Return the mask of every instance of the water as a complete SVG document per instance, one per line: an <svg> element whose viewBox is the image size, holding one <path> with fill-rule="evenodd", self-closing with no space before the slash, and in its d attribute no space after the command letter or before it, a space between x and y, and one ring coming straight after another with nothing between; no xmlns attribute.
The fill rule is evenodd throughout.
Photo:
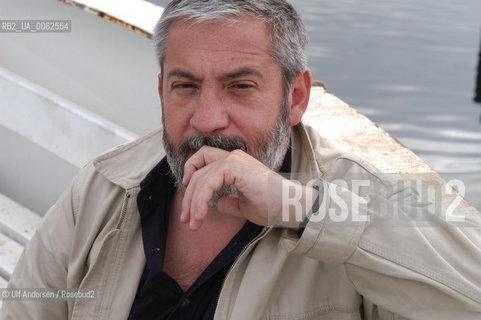
<svg viewBox="0 0 481 320"><path fill-rule="evenodd" d="M481 209L481 130L480 122L481 104L472 103L481 36L481 0L440 1L436 0L372 0L368 1L352 0L321 1L317 0L291 1L304 19L311 40L308 50L309 64L315 79L323 80L332 92L380 125L423 159L434 169L449 179L455 176L463 180L467 188L467 199ZM165 6L167 1L154 1Z"/></svg>
<svg viewBox="0 0 481 320"><path fill-rule="evenodd" d="M312 42L308 50L311 68L316 79L324 80L331 91L377 123L417 154L432 167L449 179L456 175L467 184L467 198L481 209L481 127L479 121L481 105L473 102L475 82L481 34L481 0L450 1L418 0L391 1L387 0L356 1L352 0L323 1L305 0L297 7L304 18Z"/></svg>

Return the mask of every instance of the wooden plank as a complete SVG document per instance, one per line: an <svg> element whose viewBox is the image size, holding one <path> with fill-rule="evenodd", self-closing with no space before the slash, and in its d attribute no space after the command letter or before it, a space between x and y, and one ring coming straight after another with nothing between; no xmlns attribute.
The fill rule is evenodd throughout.
<svg viewBox="0 0 481 320"><path fill-rule="evenodd" d="M5 279L0 277L0 288L6 288L8 284L8 281ZM0 309L1 309L3 301L1 299L0 302Z"/></svg>
<svg viewBox="0 0 481 320"><path fill-rule="evenodd" d="M26 245L32 236L35 230L40 223L42 218L38 215L15 202L4 195L0 194L0 233L22 245Z"/></svg>
<svg viewBox="0 0 481 320"><path fill-rule="evenodd" d="M0 233L0 277L4 279L9 280L11 275L18 260L23 250L23 246L19 244L15 241Z"/></svg>
<svg viewBox="0 0 481 320"><path fill-rule="evenodd" d="M125 0L121 1L115 0L59 0L69 4L73 4L86 10L97 14L101 17L119 24L148 36L152 34L153 30L163 11L163 8L155 4L142 0Z"/></svg>
<svg viewBox="0 0 481 320"><path fill-rule="evenodd" d="M0 100L5 104L1 106L3 112L0 118L0 125L18 134L73 165L79 168L83 167L92 158L110 148L138 138L138 135L62 97L0 66Z"/></svg>
<svg viewBox="0 0 481 320"><path fill-rule="evenodd" d="M0 277L0 288L6 288L8 284L8 281L5 279ZM1 302L0 305L1 307Z"/></svg>

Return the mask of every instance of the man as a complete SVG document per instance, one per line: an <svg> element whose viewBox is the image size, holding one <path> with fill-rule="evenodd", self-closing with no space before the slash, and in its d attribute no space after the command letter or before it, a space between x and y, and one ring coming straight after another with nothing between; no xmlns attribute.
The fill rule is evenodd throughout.
<svg viewBox="0 0 481 320"><path fill-rule="evenodd" d="M430 227L422 228L413 221L405 220L403 226L389 226L390 221L380 219L382 204L417 205L408 189L396 189L365 164L334 150L322 149L319 137L300 122L308 103L311 81L303 53L306 37L301 21L292 7L283 0L182 0L170 2L154 33L160 63L159 90L163 114L163 132L152 134L97 158L76 177L71 186L48 214L20 260L10 283L10 288L76 288L95 291L95 299L15 301L4 304L2 319L362 319L481 319L480 238L479 225L463 229L454 227L419 207L415 212L430 222ZM356 197L351 187L337 189L333 181L359 174L372 183ZM271 194L283 185L299 194L303 204L300 210L289 211L281 204L287 194L276 197ZM301 185L282 177L278 172L308 174L318 182L317 186ZM335 211L340 199L350 209L345 220L326 215L320 220L315 214ZM362 208L354 205L359 196L376 205Z"/></svg>

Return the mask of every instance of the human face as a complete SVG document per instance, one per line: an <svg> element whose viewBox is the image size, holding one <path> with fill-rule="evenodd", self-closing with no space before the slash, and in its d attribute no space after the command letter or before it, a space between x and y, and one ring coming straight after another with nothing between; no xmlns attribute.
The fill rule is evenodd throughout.
<svg viewBox="0 0 481 320"><path fill-rule="evenodd" d="M224 149L228 151L238 149L246 152L250 152L245 141L238 136L228 137L221 134L216 134L209 136L197 135L189 137L183 140L178 148L173 145L168 136L166 130L163 130L163 140L169 165L177 186L184 190L185 187L182 183L184 173L183 170L189 156L203 146L207 146ZM272 130L268 135L262 136L256 141L258 149L254 151L251 155L257 159L266 166L271 169L275 169L280 168L286 152L289 146L289 140L290 134L286 110L287 98L283 102L281 115ZM221 197L228 194L235 194L236 190L231 186L225 186L220 190L216 191L216 195L212 203L213 205Z"/></svg>
<svg viewBox="0 0 481 320"><path fill-rule="evenodd" d="M270 132L279 118L282 99L282 74L280 66L271 58L270 30L264 22L254 18L243 18L232 22L199 23L193 24L183 21L174 22L170 27L162 74L159 85L159 90L163 103L163 113L165 129L172 144L177 147L182 140L190 136L220 134L227 136L238 136L245 140L250 150L257 150L255 139Z"/></svg>

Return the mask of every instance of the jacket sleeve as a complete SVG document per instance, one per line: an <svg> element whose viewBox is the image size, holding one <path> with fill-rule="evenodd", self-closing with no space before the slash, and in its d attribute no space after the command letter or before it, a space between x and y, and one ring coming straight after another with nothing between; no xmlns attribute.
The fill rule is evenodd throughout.
<svg viewBox="0 0 481 320"><path fill-rule="evenodd" d="M282 242L283 246L292 253L303 255L328 263L345 265L347 274L358 292L377 306L409 319L481 319L481 226L479 215L466 216L463 223L453 224L432 210L432 206L420 202L417 191L403 186L384 182L378 175L369 173L358 163L342 158L335 167L344 174L328 174L322 182L324 189L322 203L317 214L312 215L300 238L296 232L288 231ZM347 180L359 174L370 182L369 190L363 195L364 203L351 187L341 187L333 181L340 177L346 178L346 172L353 173Z"/></svg>
<svg viewBox="0 0 481 320"><path fill-rule="evenodd" d="M31 240L26 246L17 264L7 287L12 289L47 288L58 289L67 288L67 273L74 223L74 202L72 197L74 184L72 184L51 209L47 213ZM7 300L3 301L0 319L4 320L17 319L27 320L31 319L42 320L68 319L67 301L55 299L45 299L29 300L20 298L15 300Z"/></svg>

